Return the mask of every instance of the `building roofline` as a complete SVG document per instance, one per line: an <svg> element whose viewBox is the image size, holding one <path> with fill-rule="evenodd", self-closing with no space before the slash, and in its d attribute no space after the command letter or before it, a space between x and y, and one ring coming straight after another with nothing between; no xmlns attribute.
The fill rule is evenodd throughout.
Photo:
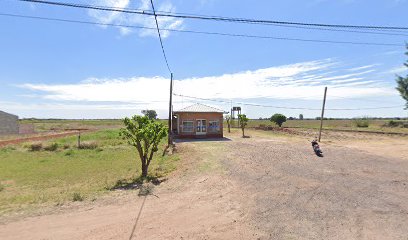
<svg viewBox="0 0 408 240"><path fill-rule="evenodd" d="M224 113L226 112L220 109L203 104L199 103L195 103L197 104L194 104L176 111L173 111L173 113L185 113L183 112L190 113ZM193 106L198 106L203 107L208 109L206 110L196 110L198 111L192 110L195 107Z"/></svg>
<svg viewBox="0 0 408 240"><path fill-rule="evenodd" d="M0 113L4 113L8 115L13 116L18 118L18 116L14 114L13 114L3 111L0 110Z"/></svg>

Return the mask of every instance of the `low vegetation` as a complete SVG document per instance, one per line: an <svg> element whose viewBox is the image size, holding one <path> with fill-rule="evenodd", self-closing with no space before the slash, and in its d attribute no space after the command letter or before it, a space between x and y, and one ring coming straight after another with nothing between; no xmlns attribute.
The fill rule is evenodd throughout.
<svg viewBox="0 0 408 240"><path fill-rule="evenodd" d="M41 151L43 148L43 144L40 142L34 142L36 143L31 143L29 146L30 150L33 151Z"/></svg>
<svg viewBox="0 0 408 240"><path fill-rule="evenodd" d="M51 143L45 146L44 149L46 151L54 151L58 150L59 144L55 142L53 143Z"/></svg>
<svg viewBox="0 0 408 240"><path fill-rule="evenodd" d="M83 141L85 142L81 142L79 148L80 149L94 149L98 148L98 144L97 141Z"/></svg>
<svg viewBox="0 0 408 240"><path fill-rule="evenodd" d="M369 120L369 118L368 117L364 117L362 118L358 118L354 119L354 124L357 126L355 127L362 128L368 128L370 123Z"/></svg>
<svg viewBox="0 0 408 240"><path fill-rule="evenodd" d="M387 127L393 127L391 128L397 127L408 128L408 122L400 121L391 120L387 123L383 125Z"/></svg>
<svg viewBox="0 0 408 240"><path fill-rule="evenodd" d="M32 143L27 146L23 144L10 147L0 148L0 199L0 216L6 213L20 209L29 209L40 205L63 204L67 202L93 199L114 189L118 181L127 182L135 181L137 175L141 175L141 162L137 160L138 152L119 136L119 128L88 133L84 133L81 138L86 142L97 142L99 147L92 149L80 149L76 148L77 136L72 136L34 144L42 148L38 151L31 151ZM161 154L153 157L149 170L149 176L160 177L175 169L178 158L177 155L163 156ZM54 151L45 151L42 146L52 146L55 142L59 147ZM166 141L160 141L158 148L163 149L166 145Z"/></svg>

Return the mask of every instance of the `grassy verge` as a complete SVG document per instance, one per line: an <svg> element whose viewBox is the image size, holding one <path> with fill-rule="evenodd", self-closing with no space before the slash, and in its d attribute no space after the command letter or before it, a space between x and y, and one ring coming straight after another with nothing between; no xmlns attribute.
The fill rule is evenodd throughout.
<svg viewBox="0 0 408 240"><path fill-rule="evenodd" d="M77 138L74 136L41 143L43 147L40 151L31 151L31 144L26 143L18 146L8 147L0 149L0 216L8 212L33 207L44 204L62 204L69 201L91 200L102 194L106 193L119 183L134 181L141 173L140 161L137 155L136 149L130 146L120 138L118 129L111 129L85 134L81 138L82 142L93 146L89 149L80 149L76 148ZM160 150L155 156L149 169L149 175L158 177L162 176L176 168L177 155L162 157ZM159 149L164 149L165 141L163 141Z"/></svg>

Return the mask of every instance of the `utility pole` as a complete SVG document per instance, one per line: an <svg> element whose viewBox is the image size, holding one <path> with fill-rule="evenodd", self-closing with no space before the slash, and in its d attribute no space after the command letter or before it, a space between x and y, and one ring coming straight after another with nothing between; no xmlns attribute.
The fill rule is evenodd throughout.
<svg viewBox="0 0 408 240"><path fill-rule="evenodd" d="M324 113L326 100L327 88L328 87L325 87L324 96L322 110L321 115L321 117L320 121L321 119L320 125L319 136L318 140L320 143L321 139L321 135L323 123Z"/></svg>
<svg viewBox="0 0 408 240"><path fill-rule="evenodd" d="M173 85L173 73L171 73L170 90L169 107L169 111L168 128L168 146L171 146L173 144L172 139L172 120L173 116L172 105Z"/></svg>

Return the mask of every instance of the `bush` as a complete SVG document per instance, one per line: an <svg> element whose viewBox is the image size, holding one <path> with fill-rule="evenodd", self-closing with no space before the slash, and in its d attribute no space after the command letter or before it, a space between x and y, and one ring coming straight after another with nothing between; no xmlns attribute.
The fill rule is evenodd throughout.
<svg viewBox="0 0 408 240"><path fill-rule="evenodd" d="M73 202L78 201L83 201L84 200L83 196L79 193L75 192L73 195L72 201L75 201Z"/></svg>
<svg viewBox="0 0 408 240"><path fill-rule="evenodd" d="M65 150L70 148L71 146L68 144L64 144L63 146L63 150L64 148Z"/></svg>
<svg viewBox="0 0 408 240"><path fill-rule="evenodd" d="M79 149L96 149L98 147L98 143L94 141L90 141L86 142L82 142L79 147Z"/></svg>
<svg viewBox="0 0 408 240"><path fill-rule="evenodd" d="M399 127L408 128L408 122L397 121L391 120L386 124L386 126L391 127Z"/></svg>
<svg viewBox="0 0 408 240"><path fill-rule="evenodd" d="M357 127L361 128L365 128L369 127L369 122L368 118L361 118L359 119L355 119L354 122Z"/></svg>
<svg viewBox="0 0 408 240"><path fill-rule="evenodd" d="M58 143L52 143L52 144L45 146L44 149L46 151L55 151L57 150L59 146Z"/></svg>
<svg viewBox="0 0 408 240"><path fill-rule="evenodd" d="M4 190L5 187L3 187L5 186L0 183L0 192Z"/></svg>
<svg viewBox="0 0 408 240"><path fill-rule="evenodd" d="M399 122L392 120L390 120L387 124L388 127L398 127L399 126Z"/></svg>
<svg viewBox="0 0 408 240"><path fill-rule="evenodd" d="M31 143L29 146L30 150L33 151L41 151L43 148L43 146L41 142L37 142L35 143Z"/></svg>
<svg viewBox="0 0 408 240"><path fill-rule="evenodd" d="M277 114L279 113L275 114L270 118L270 121L275 123L276 124L280 127L281 127L284 122L286 122L287 119L285 115L281 114Z"/></svg>

